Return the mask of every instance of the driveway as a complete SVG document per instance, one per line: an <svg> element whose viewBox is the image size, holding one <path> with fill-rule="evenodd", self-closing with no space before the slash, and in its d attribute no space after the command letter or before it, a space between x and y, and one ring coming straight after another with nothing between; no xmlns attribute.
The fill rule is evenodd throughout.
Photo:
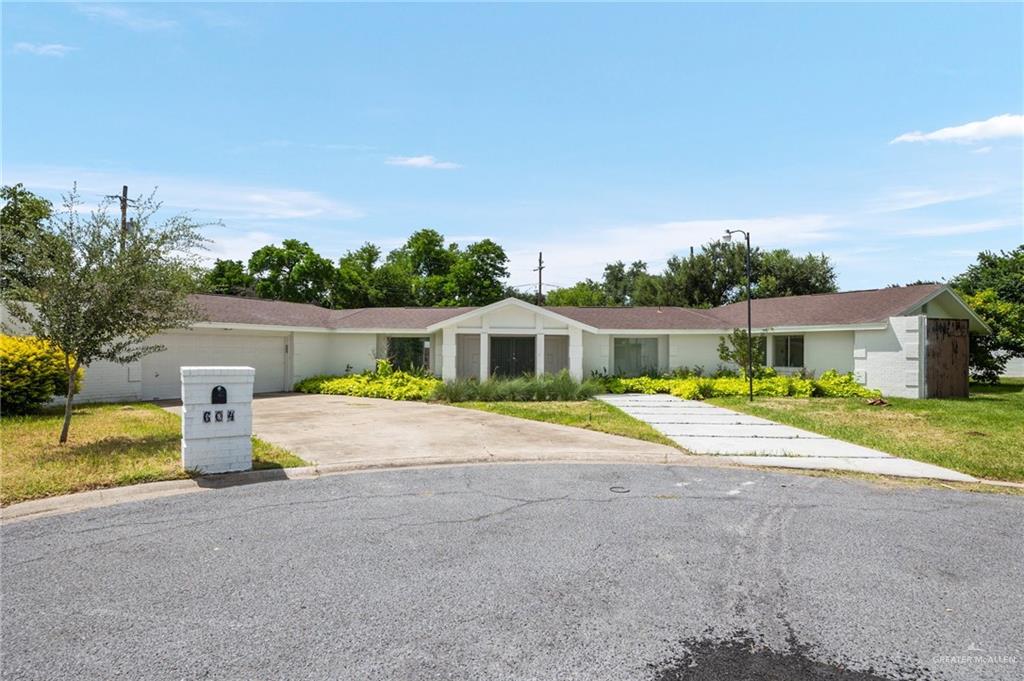
<svg viewBox="0 0 1024 681"><path fill-rule="evenodd" d="M647 679L878 680L986 681L1024 678L1024 596L1020 549L1024 507L1019 498L935 489L884 488L858 480L797 476L751 469L662 466L537 464L416 468L267 483L102 508L4 525L0 588L0 667L4 679L506 679L634 681Z"/></svg>
<svg viewBox="0 0 1024 681"><path fill-rule="evenodd" d="M684 460L685 454L671 447L565 426L544 423L444 405L327 395L284 394L254 399L253 430L257 437L286 448L310 462L321 464L352 464L372 466L509 461L564 461L665 463Z"/></svg>

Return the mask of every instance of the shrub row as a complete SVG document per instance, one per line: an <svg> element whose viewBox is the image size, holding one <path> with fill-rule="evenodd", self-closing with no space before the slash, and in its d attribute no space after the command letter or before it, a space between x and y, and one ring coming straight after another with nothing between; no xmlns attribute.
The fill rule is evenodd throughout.
<svg viewBox="0 0 1024 681"><path fill-rule="evenodd" d="M31 337L0 335L0 405L4 414L22 414L36 411L56 396L66 396L68 385L64 354L48 342ZM84 370L79 369L74 386L75 391L79 391Z"/></svg>
<svg viewBox="0 0 1024 681"><path fill-rule="evenodd" d="M451 402L474 401L583 401L605 390L599 380L591 379L581 383L572 378L566 370L553 375L527 376L508 378L491 378L481 382L476 380L459 380L440 384L434 393L433 399Z"/></svg>
<svg viewBox="0 0 1024 681"><path fill-rule="evenodd" d="M738 377L706 378L697 377L679 378L655 378L645 377L629 378L611 377L603 380L605 389L613 394L632 393L642 393L646 394L665 393L686 399L704 399L712 397L742 396L748 394L748 384L746 378ZM879 392L865 387L857 383L851 374L840 374L834 370L828 370L816 379L789 376L771 375L753 379L754 395L768 397L860 397L871 398L880 396Z"/></svg>

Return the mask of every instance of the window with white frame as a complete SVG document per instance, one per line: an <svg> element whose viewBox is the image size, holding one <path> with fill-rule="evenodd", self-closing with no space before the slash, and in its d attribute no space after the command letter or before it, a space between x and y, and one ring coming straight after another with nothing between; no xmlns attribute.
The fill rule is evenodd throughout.
<svg viewBox="0 0 1024 681"><path fill-rule="evenodd" d="M614 374L624 376L638 376L646 373L657 372L659 367L658 356L658 338L615 338L613 350L614 354Z"/></svg>
<svg viewBox="0 0 1024 681"><path fill-rule="evenodd" d="M783 368L802 368L804 365L804 336L800 335L773 336L773 366Z"/></svg>

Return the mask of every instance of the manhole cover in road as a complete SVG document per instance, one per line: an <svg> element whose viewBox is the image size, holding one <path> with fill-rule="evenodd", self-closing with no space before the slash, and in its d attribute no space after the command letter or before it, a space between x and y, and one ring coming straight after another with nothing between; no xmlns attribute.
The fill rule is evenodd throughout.
<svg viewBox="0 0 1024 681"><path fill-rule="evenodd" d="M609 488L611 492L619 494L624 494L630 492L629 488L621 486L613 486Z"/></svg>
<svg viewBox="0 0 1024 681"><path fill-rule="evenodd" d="M815 660L808 656L806 647L791 641L789 650L781 651L771 650L749 636L742 634L726 640L703 639L681 641L682 654L650 666L653 681L884 681L925 680L933 678L927 670L918 668L893 670L891 675L881 676L873 670L859 671Z"/></svg>

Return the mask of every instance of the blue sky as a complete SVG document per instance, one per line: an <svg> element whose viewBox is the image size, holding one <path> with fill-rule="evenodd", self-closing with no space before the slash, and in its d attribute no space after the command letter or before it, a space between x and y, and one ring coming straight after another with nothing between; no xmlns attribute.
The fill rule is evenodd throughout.
<svg viewBox="0 0 1024 681"><path fill-rule="evenodd" d="M982 249L1008 249L1024 242L1022 183L1024 110L1024 8L1020 5L639 5L3 4L3 184L19 182L53 199L76 180L88 204L128 183L133 195L156 186L167 207L225 223L208 229L213 257L246 258L253 248L288 237L304 239L332 259L368 240L392 248L413 230L430 226L461 243L489 236L505 246L511 256L512 284L532 282L537 250L545 253L547 281L567 285L585 276L598 277L607 261L644 259L657 270L668 256L718 237L724 227L748 227L756 245L827 253L835 261L844 290L954 276Z"/></svg>

